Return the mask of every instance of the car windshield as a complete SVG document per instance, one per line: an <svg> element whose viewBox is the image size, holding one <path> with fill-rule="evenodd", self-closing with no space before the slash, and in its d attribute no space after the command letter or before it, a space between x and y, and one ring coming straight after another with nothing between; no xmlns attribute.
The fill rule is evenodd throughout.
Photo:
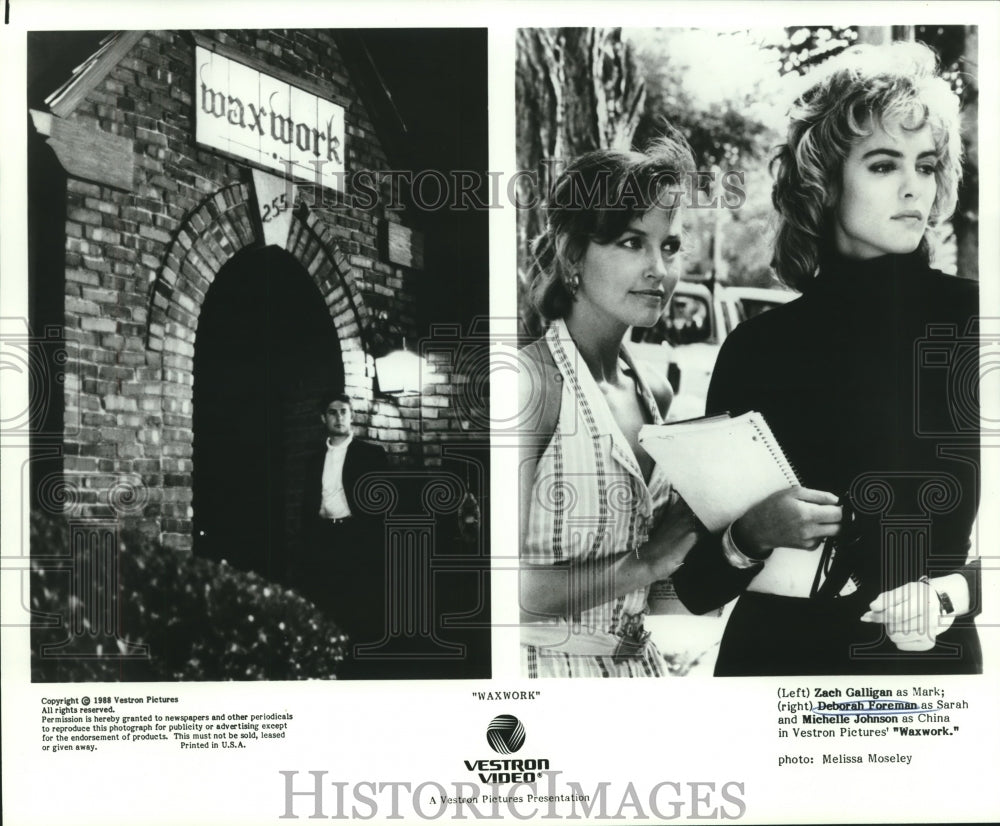
<svg viewBox="0 0 1000 826"><path fill-rule="evenodd" d="M700 297L684 295L675 295L670 305L668 316L668 337L671 343L677 345L706 341L710 340L712 336L712 326L710 309L707 301Z"/></svg>
<svg viewBox="0 0 1000 826"><path fill-rule="evenodd" d="M633 328L631 335L631 342L657 345L667 342L672 345L680 345L711 340L713 336L712 321L709 305L705 299L699 296L675 294L672 298L668 309L654 326L647 328Z"/></svg>

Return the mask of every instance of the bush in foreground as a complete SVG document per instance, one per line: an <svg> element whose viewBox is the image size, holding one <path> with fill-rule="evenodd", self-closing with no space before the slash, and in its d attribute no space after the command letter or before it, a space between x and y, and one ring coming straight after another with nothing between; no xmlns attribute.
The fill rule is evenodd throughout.
<svg viewBox="0 0 1000 826"><path fill-rule="evenodd" d="M344 657L346 638L336 625L300 594L257 575L164 547L137 531L122 532L117 553L98 554L97 548L70 549L70 528L67 520L33 513L31 524L32 679L36 681L151 681L332 679ZM100 557L117 558L117 576L107 574ZM43 657L42 646L50 647Z"/></svg>

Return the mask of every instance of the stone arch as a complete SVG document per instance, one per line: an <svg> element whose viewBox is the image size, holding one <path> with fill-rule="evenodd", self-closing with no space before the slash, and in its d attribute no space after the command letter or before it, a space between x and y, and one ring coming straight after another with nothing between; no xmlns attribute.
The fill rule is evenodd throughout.
<svg viewBox="0 0 1000 826"><path fill-rule="evenodd" d="M259 242L250 185L236 182L210 195L183 220L169 247L161 267L151 287L146 345L147 366L159 375L159 396L145 399L147 439L160 444L159 471L145 474L146 485L163 490L156 497L161 536L168 545L191 548L192 509L194 344L203 300L220 269L240 250ZM361 278L341 249L330 227L315 213L302 206L293 213L284 249L301 265L320 292L339 337L344 370L345 393L370 401L374 390L365 344L369 313L357 286Z"/></svg>
<svg viewBox="0 0 1000 826"><path fill-rule="evenodd" d="M218 271L236 252L258 241L248 184L236 183L222 189L207 199L184 220L169 249L151 289L147 350L163 354L165 370L170 362L176 368L193 356L193 344L202 302ZM338 332L345 357L345 375L349 389L360 395L370 395L365 368L363 330L367 328L369 312L357 287L359 277L338 244L331 230L314 212L302 207L294 213L284 249L301 263L322 294Z"/></svg>

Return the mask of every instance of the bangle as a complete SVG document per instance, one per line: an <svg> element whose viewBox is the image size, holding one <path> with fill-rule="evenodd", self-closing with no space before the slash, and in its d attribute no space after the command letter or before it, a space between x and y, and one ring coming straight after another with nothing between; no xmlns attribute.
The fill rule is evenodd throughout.
<svg viewBox="0 0 1000 826"><path fill-rule="evenodd" d="M736 544L732 535L733 527L731 523L723 535L721 542L723 552L730 565L738 569L746 569L758 566L764 562L764 558L757 558L751 557L741 551Z"/></svg>
<svg viewBox="0 0 1000 826"><path fill-rule="evenodd" d="M927 575L920 577L919 581L928 585L933 591L937 597L939 602L939 609L942 616L953 614L955 611L954 606L947 592L937 590L931 582Z"/></svg>

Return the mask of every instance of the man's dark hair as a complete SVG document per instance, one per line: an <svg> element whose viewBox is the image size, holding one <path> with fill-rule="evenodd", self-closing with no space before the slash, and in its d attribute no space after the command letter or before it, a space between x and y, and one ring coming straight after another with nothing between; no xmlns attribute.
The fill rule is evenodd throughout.
<svg viewBox="0 0 1000 826"><path fill-rule="evenodd" d="M334 402L340 402L348 405L353 409L353 402L348 394L341 392L334 393L332 392L324 395L321 399L319 410L321 414L325 413L330 404Z"/></svg>

